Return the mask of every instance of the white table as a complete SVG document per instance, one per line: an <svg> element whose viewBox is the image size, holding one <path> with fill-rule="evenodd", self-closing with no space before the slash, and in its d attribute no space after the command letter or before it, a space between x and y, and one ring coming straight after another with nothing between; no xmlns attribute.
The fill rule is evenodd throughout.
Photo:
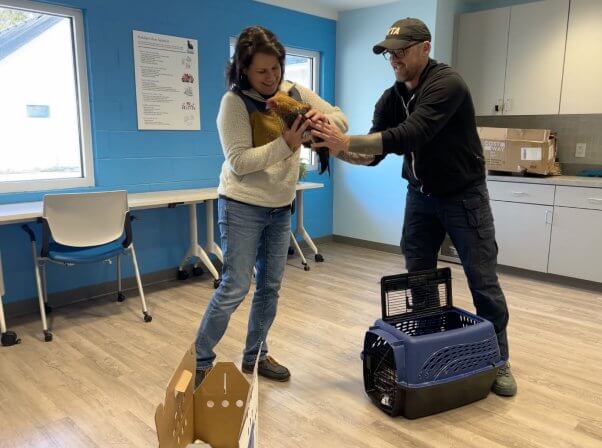
<svg viewBox="0 0 602 448"><path fill-rule="evenodd" d="M214 286L218 287L220 280L220 275L210 259L208 253L212 253L223 263L223 257L222 252L214 237L214 202L218 199L217 187L196 189L163 191L128 194L129 209L136 210L163 207L172 208L179 205L187 205L189 209L189 247L179 267L179 272L184 272L184 267L192 260L197 259L203 262L214 278ZM33 202L17 203L0 205L0 225L5 225L33 221L42 216L43 202ZM297 210L297 226L296 233L302 237L315 254L315 260L319 262L324 260L304 227L303 218L303 194L304 190L321 188L325 185L320 183L300 182L297 186L296 198ZM8 331L5 322L2 298L4 294L4 285L2 277L2 267L0 258L0 331L2 335L2 345L11 345L10 340L18 341L16 334ZM206 234L205 248L201 247L198 242L197 204L205 202ZM302 260L303 264L308 269L306 260L297 243L296 239L292 233L291 239Z"/></svg>

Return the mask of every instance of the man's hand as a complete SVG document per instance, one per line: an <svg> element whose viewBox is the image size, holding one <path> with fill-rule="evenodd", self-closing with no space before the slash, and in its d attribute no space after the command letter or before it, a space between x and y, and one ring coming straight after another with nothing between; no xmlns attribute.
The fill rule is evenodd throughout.
<svg viewBox="0 0 602 448"><path fill-rule="evenodd" d="M350 138L348 135L342 133L337 126L324 122L314 123L312 122L313 129L311 131L312 135L323 140L312 144L312 149L328 148L331 154L335 156L342 152L348 152L349 148Z"/></svg>
<svg viewBox="0 0 602 448"><path fill-rule="evenodd" d="M315 123L322 122L328 122L328 120L326 116L321 112L317 110L312 108L305 115L305 117Z"/></svg>

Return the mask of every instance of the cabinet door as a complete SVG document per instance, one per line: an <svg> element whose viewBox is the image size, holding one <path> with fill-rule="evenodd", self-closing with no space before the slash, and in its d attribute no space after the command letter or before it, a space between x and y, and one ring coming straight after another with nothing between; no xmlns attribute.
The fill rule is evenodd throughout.
<svg viewBox="0 0 602 448"><path fill-rule="evenodd" d="M560 114L583 114L602 113L602 90L599 83L602 78L602 30L602 2L598 0L572 0L567 36L567 41Z"/></svg>
<svg viewBox="0 0 602 448"><path fill-rule="evenodd" d="M477 115L493 115L502 113L495 111L495 106L503 103L504 83L510 7L502 8L460 15L456 46L455 66L466 82L471 92Z"/></svg>
<svg viewBox="0 0 602 448"><path fill-rule="evenodd" d="M553 206L549 206L498 201L491 201L492 210L495 222L496 238L499 248L498 263L504 265L542 272L547 272Z"/></svg>
<svg viewBox="0 0 602 448"><path fill-rule="evenodd" d="M515 115L558 114L559 109L569 5L569 0L549 0L541 2L529 3L512 7L508 45L508 57L506 74L504 115Z"/></svg>
<svg viewBox="0 0 602 448"><path fill-rule="evenodd" d="M561 207L555 207L550 252L549 269L550 273L598 282L602 282L602 211Z"/></svg>

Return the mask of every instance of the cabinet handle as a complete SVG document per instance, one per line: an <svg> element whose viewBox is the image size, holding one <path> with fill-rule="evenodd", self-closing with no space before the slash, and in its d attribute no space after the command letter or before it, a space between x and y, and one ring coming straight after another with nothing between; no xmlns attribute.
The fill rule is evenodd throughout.
<svg viewBox="0 0 602 448"><path fill-rule="evenodd" d="M545 215L545 223L548 224L552 224L552 220L547 218L552 217L552 211L550 210L546 210Z"/></svg>
<svg viewBox="0 0 602 448"><path fill-rule="evenodd" d="M524 192L518 191L513 191L512 194L514 196L518 196L522 197L523 196L527 196L528 194Z"/></svg>
<svg viewBox="0 0 602 448"><path fill-rule="evenodd" d="M596 204L602 204L602 198L588 198L589 201Z"/></svg>

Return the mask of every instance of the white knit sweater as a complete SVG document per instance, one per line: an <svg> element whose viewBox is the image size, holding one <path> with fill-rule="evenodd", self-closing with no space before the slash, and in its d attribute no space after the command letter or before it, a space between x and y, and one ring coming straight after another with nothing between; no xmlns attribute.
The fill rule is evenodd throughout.
<svg viewBox="0 0 602 448"><path fill-rule="evenodd" d="M295 195L295 186L298 179L300 154L299 150L292 152L282 136L265 145L253 147L251 126L249 114L243 101L237 93L227 92L222 99L217 119L219 135L225 158L220 175L219 194L249 204L272 208L281 207L291 204ZM329 104L312 91L300 85L295 85L301 96L301 100L325 115L329 121L346 133L348 127L347 119L340 109ZM279 88L287 93L293 85L285 80ZM254 95L253 98L260 99L260 95Z"/></svg>

